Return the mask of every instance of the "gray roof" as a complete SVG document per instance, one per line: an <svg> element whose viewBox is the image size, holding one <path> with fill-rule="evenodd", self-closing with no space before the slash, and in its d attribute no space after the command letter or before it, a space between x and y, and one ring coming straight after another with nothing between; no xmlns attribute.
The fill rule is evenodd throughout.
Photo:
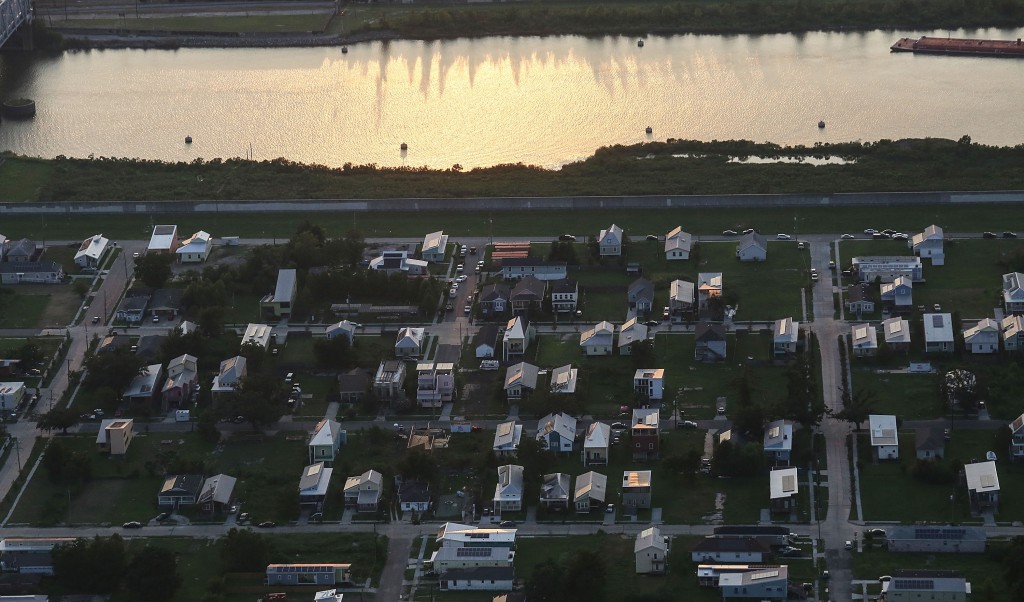
<svg viewBox="0 0 1024 602"><path fill-rule="evenodd" d="M364 369L355 368L343 373L338 376L339 391L343 393L358 392L366 392L370 378L368 374Z"/></svg>
<svg viewBox="0 0 1024 602"><path fill-rule="evenodd" d="M726 328L721 324L715 324L707 322L700 322L695 329L695 337L697 341L724 341L726 338Z"/></svg>
<svg viewBox="0 0 1024 602"><path fill-rule="evenodd" d="M509 299L510 291L509 287L503 283L485 285L482 289L479 298L480 302L489 302L498 299Z"/></svg>
<svg viewBox="0 0 1024 602"><path fill-rule="evenodd" d="M505 388L508 388L511 384L516 383L528 388L535 390L537 386L539 367L521 361L520 363L508 367L505 380Z"/></svg>
<svg viewBox="0 0 1024 602"><path fill-rule="evenodd" d="M485 324L480 329L473 339L473 347L475 348L485 344L491 347L496 347L497 344L498 328L497 324Z"/></svg>
<svg viewBox="0 0 1024 602"><path fill-rule="evenodd" d="M399 486L398 493L401 502L415 503L428 502L430 501L429 489L428 485L417 480L406 480Z"/></svg>
<svg viewBox="0 0 1024 602"><path fill-rule="evenodd" d="M197 495L204 482L202 475L196 474L187 474L185 475L173 475L166 477L160 492L161 495Z"/></svg>
<svg viewBox="0 0 1024 602"><path fill-rule="evenodd" d="M16 255L22 255L30 257L34 254L37 247L36 243L26 238L23 238L18 241L10 245L7 252L7 256Z"/></svg>
<svg viewBox="0 0 1024 602"><path fill-rule="evenodd" d="M578 291L577 281L567 278L566 279L556 280L552 286L552 294L564 294L576 292Z"/></svg>
<svg viewBox="0 0 1024 602"><path fill-rule="evenodd" d="M197 502L201 504L214 502L222 504L227 504L231 500L236 482L236 478L223 474L219 474L206 479L200 492Z"/></svg>
<svg viewBox="0 0 1024 602"><path fill-rule="evenodd" d="M296 269L279 269L278 276L273 301L274 303L285 302L290 302L296 286Z"/></svg>
<svg viewBox="0 0 1024 602"><path fill-rule="evenodd" d="M534 298L539 300L543 299L546 287L545 283L532 276L527 276L518 281L510 294L510 298L514 299L522 297L530 298Z"/></svg>
<svg viewBox="0 0 1024 602"><path fill-rule="evenodd" d="M970 586L961 574L955 571L923 570L899 570L894 572L892 579L888 585L888 591L926 592L934 595L935 592L947 592L970 593Z"/></svg>
<svg viewBox="0 0 1024 602"><path fill-rule="evenodd" d="M165 288L155 290L150 298L149 311L160 310L180 310L182 306L183 289Z"/></svg>
<svg viewBox="0 0 1024 602"><path fill-rule="evenodd" d="M763 543L752 537L723 537L707 536L696 543L691 550L694 552L760 552L764 554L769 553L769 548Z"/></svg>
<svg viewBox="0 0 1024 602"><path fill-rule="evenodd" d="M943 429L936 427L922 427L915 431L916 448L918 451L927 450L943 450L945 444Z"/></svg>
<svg viewBox="0 0 1024 602"><path fill-rule="evenodd" d="M959 541L986 541L987 537L983 527L945 526L925 526L895 525L887 528L887 540L936 540Z"/></svg>
<svg viewBox="0 0 1024 602"><path fill-rule="evenodd" d="M41 261L39 262L28 262L0 263L0 273L45 273L58 272L63 270L62 266L53 261Z"/></svg>
<svg viewBox="0 0 1024 602"><path fill-rule="evenodd" d="M655 287L650 281L642 277L640 277L631 283L628 288L628 295L653 300Z"/></svg>

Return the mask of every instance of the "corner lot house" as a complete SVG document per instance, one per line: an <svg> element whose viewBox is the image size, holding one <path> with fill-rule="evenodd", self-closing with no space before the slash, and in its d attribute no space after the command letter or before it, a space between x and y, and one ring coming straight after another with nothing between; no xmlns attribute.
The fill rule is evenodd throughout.
<svg viewBox="0 0 1024 602"><path fill-rule="evenodd" d="M633 342L644 342L648 340L648 327L644 324L640 323L635 316L624 323L620 330L618 337L618 346L619 355L631 355Z"/></svg>
<svg viewBox="0 0 1024 602"><path fill-rule="evenodd" d="M583 464L587 466L592 465L604 465L608 463L609 451L611 436L610 425L600 422L593 422L587 429L584 441L582 456Z"/></svg>
<svg viewBox="0 0 1024 602"><path fill-rule="evenodd" d="M580 344L586 356L608 356L612 355L614 346L614 335L615 327L609 321L602 321L590 329L586 330L581 333L581 337Z"/></svg>
<svg viewBox="0 0 1024 602"><path fill-rule="evenodd" d="M865 256L863 257L854 257L852 261L853 268L860 282L874 282L877 278L882 282L891 282L902 275L913 281L923 281L923 267L920 258L915 256Z"/></svg>
<svg viewBox="0 0 1024 602"><path fill-rule="evenodd" d="M667 556L669 548L669 538L661 535L660 530L656 527L649 527L638 534L634 546L635 566L637 574L665 574L667 567Z"/></svg>
<svg viewBox="0 0 1024 602"><path fill-rule="evenodd" d="M295 297L297 284L295 269L279 269L274 293L265 296L261 301L261 308L265 314L277 317L287 317L291 315Z"/></svg>
<svg viewBox="0 0 1024 602"><path fill-rule="evenodd" d="M82 268L95 268L99 266L100 262L108 247L109 240L100 233L84 240L81 244L74 257L75 264Z"/></svg>
<svg viewBox="0 0 1024 602"><path fill-rule="evenodd" d="M426 235L423 242L421 252L421 256L424 261L433 262L443 262L445 259L447 245L449 237L441 231L437 231Z"/></svg>
<svg viewBox="0 0 1024 602"><path fill-rule="evenodd" d="M799 323L793 320L791 316L774 322L773 327L772 354L775 358L791 356L796 353L799 336Z"/></svg>
<svg viewBox="0 0 1024 602"><path fill-rule="evenodd" d="M952 353L954 349L954 339L951 314L947 313L927 313L923 315L925 343L925 353Z"/></svg>
<svg viewBox="0 0 1024 602"><path fill-rule="evenodd" d="M549 414L538 421L537 439L546 450L557 452L572 452L576 431L577 421L575 417L560 412L555 414Z"/></svg>
<svg viewBox="0 0 1024 602"><path fill-rule="evenodd" d="M0 284L59 284L63 282L65 273L61 265L53 261L40 261L36 262L11 263L11 262L0 263Z"/></svg>
<svg viewBox="0 0 1024 602"><path fill-rule="evenodd" d="M638 471L625 471L622 480L622 506L633 512L638 509L649 509L651 505L652 481L651 477L652 473L648 470Z"/></svg>
<svg viewBox="0 0 1024 602"><path fill-rule="evenodd" d="M1001 329L998 323L989 317L981 320L971 327L964 330L963 335L966 349L973 354L989 354L998 353L999 349L999 341L1001 333Z"/></svg>
<svg viewBox="0 0 1024 602"><path fill-rule="evenodd" d="M633 388L636 393L644 396L648 399L654 401L663 399L664 381L665 373L664 369L658 368L656 369L640 369L636 370L633 381Z"/></svg>
<svg viewBox="0 0 1024 602"><path fill-rule="evenodd" d="M509 464L503 466L499 466L497 470L498 478L493 499L493 511L495 515L500 515L503 511L516 512L523 510L522 498L523 492L523 466Z"/></svg>
<svg viewBox="0 0 1024 602"><path fill-rule="evenodd" d="M788 578L788 565L767 567L763 570L729 573L723 573L719 578L719 586L723 599L751 599L761 602L787 599L789 587Z"/></svg>
<svg viewBox="0 0 1024 602"><path fill-rule="evenodd" d="M878 350L877 335L876 328L869 323L851 325L851 340L853 355L856 357L872 357L876 355Z"/></svg>
<svg viewBox="0 0 1024 602"><path fill-rule="evenodd" d="M783 420L777 420L768 424L765 429L763 447L767 458L776 466L788 466L791 458L793 438L793 423Z"/></svg>
<svg viewBox="0 0 1024 602"><path fill-rule="evenodd" d="M933 266L940 266L944 264L943 235L943 229L936 225L930 225L923 232L914 235L908 243L914 254L922 258L930 258Z"/></svg>
<svg viewBox="0 0 1024 602"><path fill-rule="evenodd" d="M1024 274L1017 272L1002 275L1004 308L1007 313L1020 313L1024 312Z"/></svg>
<svg viewBox="0 0 1024 602"><path fill-rule="evenodd" d="M171 254L175 252L179 246L179 239L176 225L156 225L153 229L147 252L152 253Z"/></svg>
<svg viewBox="0 0 1024 602"><path fill-rule="evenodd" d="M925 526L895 525L888 528L886 534L886 539L890 552L965 553L982 553L986 550L987 537L984 527L965 527Z"/></svg>
<svg viewBox="0 0 1024 602"><path fill-rule="evenodd" d="M789 513L795 510L797 505L799 492L798 477L798 470L794 467L773 470L769 473L770 507L771 512Z"/></svg>
<svg viewBox="0 0 1024 602"><path fill-rule="evenodd" d="M882 584L883 599L887 602L907 602L923 600L939 600L943 602L966 602L970 599L971 585L957 571L921 570L896 570L893 575L891 580Z"/></svg>
<svg viewBox="0 0 1024 602"><path fill-rule="evenodd" d="M311 464L322 462L327 466L331 466L341 446L346 440L346 431L341 430L341 425L336 421L324 418L316 426L308 444L309 460Z"/></svg>
<svg viewBox="0 0 1024 602"><path fill-rule="evenodd" d="M269 325L263 324L249 323L246 328L242 337L241 346L252 343L256 344L264 349L268 349L272 335L272 329Z"/></svg>
<svg viewBox="0 0 1024 602"><path fill-rule="evenodd" d="M910 324L907 319L899 317L895 317L883 321L881 325L885 343L892 351L905 353L909 351L911 340Z"/></svg>
<svg viewBox="0 0 1024 602"><path fill-rule="evenodd" d="M193 234L182 242L181 246L175 251L179 263L202 263L207 260L212 250L212 238L210 234L202 230Z"/></svg>
<svg viewBox="0 0 1024 602"><path fill-rule="evenodd" d="M573 502L577 513L587 514L594 509L602 509L607 499L607 476L591 471L578 476L575 481Z"/></svg>
<svg viewBox="0 0 1024 602"><path fill-rule="evenodd" d="M537 388L538 373L539 371L538 367L524 362L521 362L507 368L504 386L506 397L509 402L516 402L526 397Z"/></svg>
<svg viewBox="0 0 1024 602"><path fill-rule="evenodd" d="M9 411L15 410L22 401L25 394L25 386L23 382L0 382L0 410Z"/></svg>
<svg viewBox="0 0 1024 602"><path fill-rule="evenodd" d="M686 232L682 231L681 227L677 227L667 233L665 238L664 251L666 260L688 260L692 246L692 235Z"/></svg>
<svg viewBox="0 0 1024 602"><path fill-rule="evenodd" d="M751 232L742 236L737 244L736 255L737 259L744 262L762 262L766 260L767 256L767 244L763 236L755 232Z"/></svg>
<svg viewBox="0 0 1024 602"><path fill-rule="evenodd" d="M972 513L979 514L986 512L998 512L1000 485L995 461L988 461L969 464L965 464L963 470L970 501Z"/></svg>
<svg viewBox="0 0 1024 602"><path fill-rule="evenodd" d="M613 223L609 228L600 230L598 237L599 251L601 256L620 256L622 253L623 237L623 230Z"/></svg>
<svg viewBox="0 0 1024 602"><path fill-rule="evenodd" d="M873 452L873 456L879 460L899 460L899 443L896 417L892 415L869 415L869 424L870 442Z"/></svg>
<svg viewBox="0 0 1024 602"><path fill-rule="evenodd" d="M195 504L204 481L203 476L195 474L171 475L165 479L158 495L158 506L175 510L182 506L191 506Z"/></svg>
<svg viewBox="0 0 1024 602"><path fill-rule="evenodd" d="M125 456L134 436L133 420L129 418L102 419L96 440L97 446L101 453L107 453L113 456Z"/></svg>
<svg viewBox="0 0 1024 602"><path fill-rule="evenodd" d="M327 467L324 462L316 462L305 467L301 474L298 486L299 506L310 506L315 511L322 511L324 502L326 498L334 468Z"/></svg>
<svg viewBox="0 0 1024 602"><path fill-rule="evenodd" d="M360 512L371 512L377 510L382 493L383 485L383 477L378 471L370 469L360 475L347 477L343 490L343 495L346 507L354 507Z"/></svg>
<svg viewBox="0 0 1024 602"><path fill-rule="evenodd" d="M411 358L420 357L422 353L425 334L425 330L422 328L404 327L399 330L396 340L395 347L395 354L396 358Z"/></svg>
<svg viewBox="0 0 1024 602"><path fill-rule="evenodd" d="M498 424L494 437L492 449L497 457L516 455L522 436L523 426L517 424L513 421Z"/></svg>

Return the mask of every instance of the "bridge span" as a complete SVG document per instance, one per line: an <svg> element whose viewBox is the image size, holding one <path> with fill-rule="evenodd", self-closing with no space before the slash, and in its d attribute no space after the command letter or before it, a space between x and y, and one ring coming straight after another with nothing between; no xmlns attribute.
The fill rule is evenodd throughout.
<svg viewBox="0 0 1024 602"><path fill-rule="evenodd" d="M23 24L31 24L33 15L31 0L0 0L0 48L4 45Z"/></svg>

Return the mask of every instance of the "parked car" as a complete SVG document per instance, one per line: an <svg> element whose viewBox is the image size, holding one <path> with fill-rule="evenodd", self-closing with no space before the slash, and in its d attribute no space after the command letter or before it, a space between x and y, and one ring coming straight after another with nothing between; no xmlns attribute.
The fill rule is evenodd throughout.
<svg viewBox="0 0 1024 602"><path fill-rule="evenodd" d="M848 551L853 550L855 546L853 541L849 540L846 540L844 544L844 549Z"/></svg>
<svg viewBox="0 0 1024 602"><path fill-rule="evenodd" d="M499 523L499 527L504 528L511 528L515 527L515 522L511 520L504 520Z"/></svg>
<svg viewBox="0 0 1024 602"><path fill-rule="evenodd" d="M138 521L131 521L125 522L122 526L122 528L127 529L140 529L143 525Z"/></svg>
<svg viewBox="0 0 1024 602"><path fill-rule="evenodd" d="M238 522L242 522L251 520L251 516L250 513L246 512L241 512L238 516Z"/></svg>
<svg viewBox="0 0 1024 602"><path fill-rule="evenodd" d="M660 322L656 320L649 320L644 323L644 324L649 327L654 327L660 325Z"/></svg>
<svg viewBox="0 0 1024 602"><path fill-rule="evenodd" d="M92 319L92 324L98 324L100 321L100 317L98 316L93 316Z"/></svg>
<svg viewBox="0 0 1024 602"><path fill-rule="evenodd" d="M265 522L260 522L257 526L261 528L272 528L276 527L276 523L272 521L263 521Z"/></svg>
<svg viewBox="0 0 1024 602"><path fill-rule="evenodd" d="M896 233L896 231L891 229L882 229L881 233L886 235L891 236Z"/></svg>
<svg viewBox="0 0 1024 602"><path fill-rule="evenodd" d="M677 428L684 429L695 429L699 427L696 422L689 420L683 420L677 424Z"/></svg>
<svg viewBox="0 0 1024 602"><path fill-rule="evenodd" d="M854 235L846 233L845 233L841 235L841 239L845 240L854 239L855 237Z"/></svg>
<svg viewBox="0 0 1024 602"><path fill-rule="evenodd" d="M560 241L565 241L572 242L576 241L576 237L570 234L562 234L558 237Z"/></svg>
<svg viewBox="0 0 1024 602"><path fill-rule="evenodd" d="M464 264L458 264L456 267L456 272L458 273L462 273L464 270Z"/></svg>
<svg viewBox="0 0 1024 602"><path fill-rule="evenodd" d="M165 521L166 520L170 517L170 513L166 512L162 512L156 516L155 520L159 522Z"/></svg>
<svg viewBox="0 0 1024 602"><path fill-rule="evenodd" d="M624 430L626 429L626 425L624 423L620 422L615 422L610 425L610 429L617 430Z"/></svg>
<svg viewBox="0 0 1024 602"><path fill-rule="evenodd" d="M778 233L776 237L779 240L791 240L792 237L790 235L782 233Z"/></svg>
<svg viewBox="0 0 1024 602"><path fill-rule="evenodd" d="M466 315L470 315L472 311L472 306L468 304L464 306L464 314Z"/></svg>
<svg viewBox="0 0 1024 602"><path fill-rule="evenodd" d="M663 308L662 317L663 315L663 320L668 320L670 317L670 308L666 306L666 307Z"/></svg>
<svg viewBox="0 0 1024 602"><path fill-rule="evenodd" d="M480 366L480 370L498 370L500 364L498 360L482 360Z"/></svg>
<svg viewBox="0 0 1024 602"><path fill-rule="evenodd" d="M876 232L872 234L872 238L875 239L886 239L890 238L890 236L884 233L880 232Z"/></svg>
<svg viewBox="0 0 1024 602"><path fill-rule="evenodd" d="M736 236L737 232L733 230L724 230L722 233L723 236Z"/></svg>
<svg viewBox="0 0 1024 602"><path fill-rule="evenodd" d="M873 529L868 529L864 532L875 537L880 537L878 536L885 537L886 535L886 530L879 528L871 528Z"/></svg>
<svg viewBox="0 0 1024 602"><path fill-rule="evenodd" d="M646 240L651 241L658 241L659 239L657 235L650 234L646 236Z"/></svg>
<svg viewBox="0 0 1024 602"><path fill-rule="evenodd" d="M1002 234L1003 238L1017 238L1017 234L1013 232L1009 231L1004 231Z"/></svg>
<svg viewBox="0 0 1024 602"><path fill-rule="evenodd" d="M754 233L757 231L756 230L752 228L749 228L742 231L743 234L749 234Z"/></svg>
<svg viewBox="0 0 1024 602"><path fill-rule="evenodd" d="M987 231L982 233L983 238L990 239L997 238L997 235L993 232Z"/></svg>
<svg viewBox="0 0 1024 602"><path fill-rule="evenodd" d="M778 552L782 556L788 557L801 556L804 552L799 548L788 546L782 549Z"/></svg>
<svg viewBox="0 0 1024 602"><path fill-rule="evenodd" d="M866 235L872 235L876 234L876 230L871 228L863 229L863 233Z"/></svg>

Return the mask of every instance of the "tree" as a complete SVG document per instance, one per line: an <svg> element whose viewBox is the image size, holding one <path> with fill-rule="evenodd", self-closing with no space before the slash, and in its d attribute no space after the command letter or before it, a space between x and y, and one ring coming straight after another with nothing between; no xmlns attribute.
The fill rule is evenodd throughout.
<svg viewBox="0 0 1024 602"><path fill-rule="evenodd" d="M73 290L80 298L84 299L89 291L91 285L89 280L83 279L77 279L73 281L72 286Z"/></svg>
<svg viewBox="0 0 1024 602"><path fill-rule="evenodd" d="M178 571L176 554L167 549L150 546L146 546L136 554L129 564L124 575L125 585L133 600L138 600L144 602L168 602L173 599L182 583L182 578Z"/></svg>
<svg viewBox="0 0 1024 602"><path fill-rule="evenodd" d="M268 354L267 350L257 342L251 340L240 346L239 355L246 358L246 364L247 372L261 372L266 362Z"/></svg>
<svg viewBox="0 0 1024 602"><path fill-rule="evenodd" d="M55 577L66 589L79 592L102 594L109 594L117 589L127 564L127 553L123 539L118 534L105 538L97 536L92 540L77 539L70 543L57 545L52 552L52 559Z"/></svg>
<svg viewBox="0 0 1024 602"><path fill-rule="evenodd" d="M143 359L127 349L122 348L109 353L96 354L86 360L86 367L88 371L88 385L95 389L103 387L108 387L116 392L124 391L134 378L140 374L145 365Z"/></svg>
<svg viewBox="0 0 1024 602"><path fill-rule="evenodd" d="M264 571L272 556L272 546L267 538L249 529L232 528L221 540L220 556L222 572L257 572Z"/></svg>
<svg viewBox="0 0 1024 602"><path fill-rule="evenodd" d="M75 411L69 408L56 407L38 417L37 428L48 432L55 429L60 429L63 434L67 434L67 429L79 423L79 416Z"/></svg>
<svg viewBox="0 0 1024 602"><path fill-rule="evenodd" d="M633 359L634 366L638 368L654 365L656 360L655 359L653 340L647 339L634 341L630 345L630 354Z"/></svg>
<svg viewBox="0 0 1024 602"><path fill-rule="evenodd" d="M172 273L171 265L174 258L173 255L157 253L147 253L135 260L135 276L148 287L155 289L162 287L170 277Z"/></svg>
<svg viewBox="0 0 1024 602"><path fill-rule="evenodd" d="M594 549L579 549L564 561L564 578L563 599L569 602L600 602L605 599L606 563L601 552Z"/></svg>
<svg viewBox="0 0 1024 602"><path fill-rule="evenodd" d="M321 367L326 368L340 370L350 367L354 364L355 360L348 337L344 335L340 335L330 339L325 338L317 340L314 344L313 351L318 363Z"/></svg>
<svg viewBox="0 0 1024 602"><path fill-rule="evenodd" d="M252 425L255 430L260 431L264 428L275 423L285 411L285 392L280 379L275 375L268 373L254 373L250 372L245 378L241 379L234 392L230 394L219 409L220 416L241 416Z"/></svg>
<svg viewBox="0 0 1024 602"><path fill-rule="evenodd" d="M13 356L20 361L22 370L27 370L44 362L44 356L42 350L36 343L29 341L15 350Z"/></svg>
<svg viewBox="0 0 1024 602"><path fill-rule="evenodd" d="M1003 559L1003 575L1010 595L1009 599L1015 599L1019 600L1024 599L1024 537L1020 536L1016 536L1011 540L1009 548L1005 552Z"/></svg>
<svg viewBox="0 0 1024 602"><path fill-rule="evenodd" d="M977 407L978 398L977 379L972 372L962 369L955 369L946 373L940 383L940 390L950 409L958 407L967 412L973 412Z"/></svg>
<svg viewBox="0 0 1024 602"><path fill-rule="evenodd" d="M844 408L839 412L834 415L836 419L852 423L856 430L860 430L862 423L868 420L869 415L873 413L877 398L874 392L870 390L858 389L851 398L844 393Z"/></svg>
<svg viewBox="0 0 1024 602"><path fill-rule="evenodd" d="M561 602L564 585L564 575L561 567L554 560L549 558L536 565L530 579L526 583L525 589L526 599L532 602Z"/></svg>
<svg viewBox="0 0 1024 602"><path fill-rule="evenodd" d="M197 324L201 332L208 337L217 337L223 332L224 312L224 308L220 306L210 306L202 309L199 314Z"/></svg>
<svg viewBox="0 0 1024 602"><path fill-rule="evenodd" d="M335 257L343 263L351 267L355 267L362 260L366 245L365 240L362 234L355 230L349 230L343 238L333 241L331 245L332 246L331 255Z"/></svg>

